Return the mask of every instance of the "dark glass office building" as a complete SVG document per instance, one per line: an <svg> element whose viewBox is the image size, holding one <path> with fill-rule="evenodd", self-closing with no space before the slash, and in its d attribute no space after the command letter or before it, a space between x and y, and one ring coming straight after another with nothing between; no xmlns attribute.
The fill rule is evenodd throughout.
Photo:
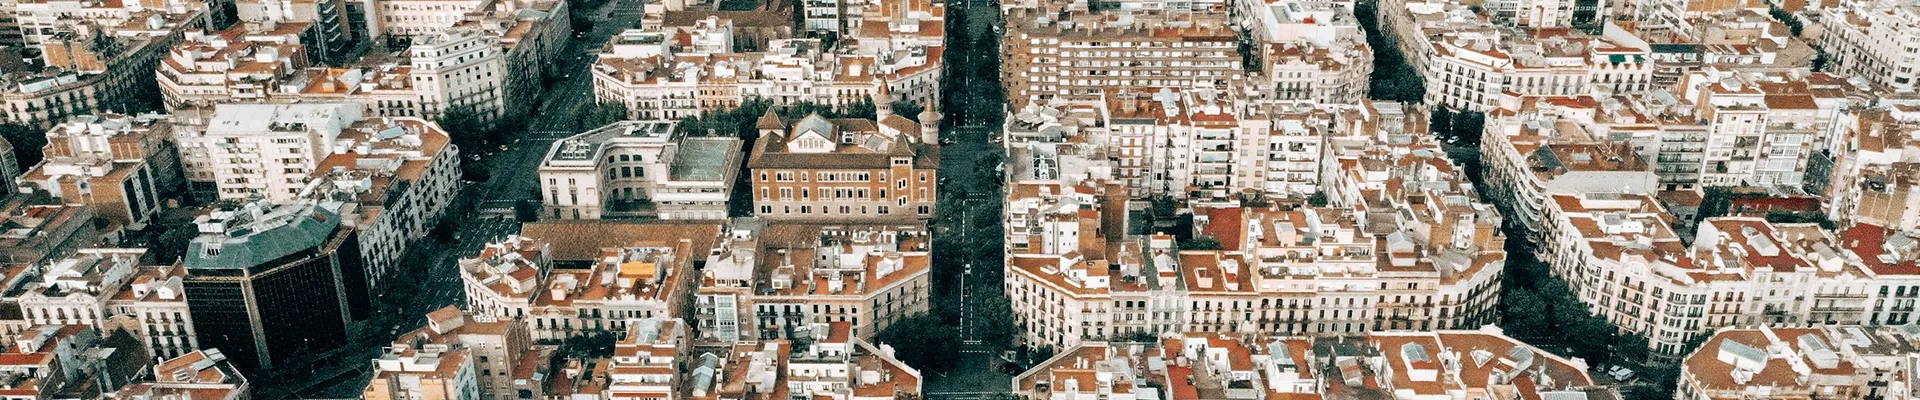
<svg viewBox="0 0 1920 400"><path fill-rule="evenodd" d="M196 221L202 234L191 242L185 264L189 272L184 286L201 348L220 348L237 367L248 373L275 369L294 357L310 358L344 345L349 320L344 271L361 269L358 245L353 230L342 225L338 215L309 203L272 206L256 203L238 209L217 211Z"/></svg>

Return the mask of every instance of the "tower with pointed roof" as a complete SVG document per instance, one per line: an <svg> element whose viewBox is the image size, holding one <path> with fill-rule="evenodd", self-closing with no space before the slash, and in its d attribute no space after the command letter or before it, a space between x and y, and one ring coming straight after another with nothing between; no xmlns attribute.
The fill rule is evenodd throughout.
<svg viewBox="0 0 1920 400"><path fill-rule="evenodd" d="M921 139L923 143L938 143L940 134L940 123L943 116L940 112L936 111L931 105L927 105L919 115L919 122L921 126Z"/></svg>
<svg viewBox="0 0 1920 400"><path fill-rule="evenodd" d="M893 100L889 83L883 77L875 80L877 87L873 100L875 108L875 121L885 121L889 116L893 116L892 108Z"/></svg>
<svg viewBox="0 0 1920 400"><path fill-rule="evenodd" d="M769 106L768 110L756 121L756 127L761 137L766 137L770 135L778 135L783 134L786 127L786 122L778 115L773 107Z"/></svg>

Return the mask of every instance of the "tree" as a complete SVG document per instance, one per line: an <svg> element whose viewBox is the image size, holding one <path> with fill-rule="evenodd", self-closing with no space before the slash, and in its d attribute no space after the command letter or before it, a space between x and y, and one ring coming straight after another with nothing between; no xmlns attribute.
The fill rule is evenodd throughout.
<svg viewBox="0 0 1920 400"><path fill-rule="evenodd" d="M1381 31L1375 4L1370 1L1356 3L1354 13L1360 26L1365 30L1369 47L1374 50L1374 67L1369 89L1369 97L1376 100L1386 100L1407 103L1420 103L1425 95L1423 79L1417 71L1413 70L1398 47L1388 42L1387 34Z"/></svg>
<svg viewBox="0 0 1920 400"><path fill-rule="evenodd" d="M583 33L593 31L595 27L592 21L584 16L577 15L570 18L570 27L573 32Z"/></svg>
<svg viewBox="0 0 1920 400"><path fill-rule="evenodd" d="M869 96L864 98L860 101L849 104L838 114L843 117L861 119L873 119L877 117L877 107L873 98Z"/></svg>
<svg viewBox="0 0 1920 400"><path fill-rule="evenodd" d="M1453 122L1455 114L1449 109L1445 107L1435 107L1430 114L1428 131L1430 135L1441 136L1450 134L1454 131L1453 126Z"/></svg>
<svg viewBox="0 0 1920 400"><path fill-rule="evenodd" d="M489 133L479 114L469 105L448 106L437 120L442 129L446 131L455 145L466 152L479 153L483 151L486 137Z"/></svg>
<svg viewBox="0 0 1920 400"><path fill-rule="evenodd" d="M536 222L540 219L541 207L539 201L527 200L523 200L515 203L514 205L516 220L520 222Z"/></svg>
<svg viewBox="0 0 1920 400"><path fill-rule="evenodd" d="M974 295L980 296L979 311L971 315L980 320L976 322L975 331L975 338L994 348L1004 348L1012 345L1016 336L1019 332L1008 299L997 290L983 290Z"/></svg>
<svg viewBox="0 0 1920 400"><path fill-rule="evenodd" d="M1323 191L1319 191L1312 194L1308 199L1308 204L1315 207L1326 207L1329 203L1329 196Z"/></svg>
<svg viewBox="0 0 1920 400"><path fill-rule="evenodd" d="M43 149L47 142L44 132L28 126L16 124L0 124L0 135L12 146L19 169L24 171L39 163L43 157Z"/></svg>
<svg viewBox="0 0 1920 400"><path fill-rule="evenodd" d="M197 234L196 228L191 224L166 227L158 234L150 245L147 255L151 257L156 265L170 265L181 257L187 248L190 242Z"/></svg>
<svg viewBox="0 0 1920 400"><path fill-rule="evenodd" d="M897 359L922 371L948 371L955 366L955 355L959 352L959 338L953 326L943 323L933 316L923 313L896 320L877 335L878 342L893 346Z"/></svg>
<svg viewBox="0 0 1920 400"><path fill-rule="evenodd" d="M1770 211L1765 215L1765 219L1769 222L1774 223L1815 223L1826 229L1835 229L1836 225L1832 221L1828 219L1825 213L1817 212L1809 212L1787 211L1779 210L1781 211Z"/></svg>
<svg viewBox="0 0 1920 400"><path fill-rule="evenodd" d="M462 162L462 180L470 182L485 182L491 179L491 172L481 164L468 162Z"/></svg>
<svg viewBox="0 0 1920 400"><path fill-rule="evenodd" d="M522 132L528 127L528 120L523 112L508 112L501 117L494 121L493 126L487 130L483 140L489 145L505 143L508 139L509 133Z"/></svg>
<svg viewBox="0 0 1920 400"><path fill-rule="evenodd" d="M1617 329L1607 321L1583 310L1572 310L1558 313L1557 318L1563 320L1565 325L1559 330L1564 334L1563 339L1579 338L1576 340L1568 340L1566 344L1574 354L1592 363L1605 363L1610 362ZM1640 347L1646 347L1643 341Z"/></svg>
<svg viewBox="0 0 1920 400"><path fill-rule="evenodd" d="M1126 334L1123 340L1128 342L1149 343L1159 342L1159 337L1154 332L1144 331L1134 331Z"/></svg>
<svg viewBox="0 0 1920 400"><path fill-rule="evenodd" d="M1646 362L1649 356L1648 337L1642 333L1631 333L1615 337L1615 361L1634 364L1642 364Z"/></svg>
<svg viewBox="0 0 1920 400"><path fill-rule="evenodd" d="M1223 248L1221 244L1217 239L1205 236L1198 236L1186 241L1182 241L1178 244L1179 250L1219 250Z"/></svg>
<svg viewBox="0 0 1920 400"><path fill-rule="evenodd" d="M456 233L458 229L456 218L442 218L430 231L429 236L442 243L453 243L456 238Z"/></svg>
<svg viewBox="0 0 1920 400"><path fill-rule="evenodd" d="M1723 187L1712 187L1704 190L1701 203L1695 217L1695 223L1708 219L1728 215L1734 195L1731 189Z"/></svg>
<svg viewBox="0 0 1920 400"><path fill-rule="evenodd" d="M575 132L584 132L628 119L629 112L623 104L613 103L595 103L577 121Z"/></svg>
<svg viewBox="0 0 1920 400"><path fill-rule="evenodd" d="M1485 125L1485 113L1476 111L1465 111L1453 115L1450 128L1447 133L1450 140L1458 140L1458 145L1477 147Z"/></svg>
<svg viewBox="0 0 1920 400"><path fill-rule="evenodd" d="M890 109L894 115L902 116L916 122L920 122L919 114L923 112L925 108L912 101L897 101L892 103Z"/></svg>
<svg viewBox="0 0 1920 400"><path fill-rule="evenodd" d="M1502 325L1505 330L1516 337L1534 338L1543 335L1550 335L1550 330L1546 304L1530 289L1517 287L1506 291L1501 303L1503 314Z"/></svg>
<svg viewBox="0 0 1920 400"><path fill-rule="evenodd" d="M1034 349L1029 354L1028 360L1030 364L1037 364L1053 358L1057 351L1052 345L1044 345Z"/></svg>
<svg viewBox="0 0 1920 400"><path fill-rule="evenodd" d="M617 342L615 335L608 331L594 331L588 333L571 336L561 341L558 351L561 354L571 358L604 358L612 356Z"/></svg>
<svg viewBox="0 0 1920 400"><path fill-rule="evenodd" d="M1804 26L1794 14L1783 9L1776 5L1770 5L1769 14L1772 18L1779 21L1788 27L1791 35L1795 37L1801 37Z"/></svg>

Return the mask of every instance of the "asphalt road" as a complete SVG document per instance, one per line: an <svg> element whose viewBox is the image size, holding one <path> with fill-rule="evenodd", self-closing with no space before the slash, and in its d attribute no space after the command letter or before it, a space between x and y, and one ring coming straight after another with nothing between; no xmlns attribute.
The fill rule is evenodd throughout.
<svg viewBox="0 0 1920 400"><path fill-rule="evenodd" d="M963 256L968 267L952 297L934 301L959 306L961 320L958 328L963 341L956 369L946 373L929 373L923 390L928 399L962 399L985 398L993 394L1010 392L1010 376L998 371L1000 349L984 344L978 335L979 313L986 296L999 296L1002 281L1003 255L1001 213L1004 194L999 172L994 168L1005 153L1001 145L990 140L999 134L1006 106L999 87L997 42L992 32L1000 17L998 5L990 0L960 0L949 2L949 15L963 14L968 26L950 26L942 87L946 94L942 107L945 114L941 155L941 218L936 222L938 234L957 235L958 249L936 249L943 256Z"/></svg>
<svg viewBox="0 0 1920 400"><path fill-rule="evenodd" d="M412 331L425 323L424 315L433 309L465 302L456 264L459 257L474 253L488 242L519 232L520 224L511 212L514 201L537 200L537 165L552 141L574 134L576 118L593 103L590 67L595 60L593 54L613 35L637 22L642 16L643 0L612 0L593 13L596 28L585 37L571 41L563 54L561 78L551 84L529 129L501 150L495 149L482 160L493 178L485 182L465 184L447 215L458 227L452 244L425 238L416 242L399 265L426 268L402 268L400 278L377 298L373 315L351 329L349 345L321 357L313 367L294 374L257 380L256 398L358 398L372 376L371 361L401 332ZM471 154L480 149L462 149L463 153Z"/></svg>

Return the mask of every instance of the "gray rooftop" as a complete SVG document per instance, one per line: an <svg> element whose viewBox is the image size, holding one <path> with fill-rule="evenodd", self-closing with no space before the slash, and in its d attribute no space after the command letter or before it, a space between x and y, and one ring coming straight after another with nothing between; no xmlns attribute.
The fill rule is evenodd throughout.
<svg viewBox="0 0 1920 400"><path fill-rule="evenodd" d="M305 214L287 216L283 224L259 223L246 225L232 229L220 235L204 235L191 241L184 263L189 269L238 269L249 268L306 250L321 247L341 223L337 214L319 207L310 207ZM209 255L209 247L218 249Z"/></svg>
<svg viewBox="0 0 1920 400"><path fill-rule="evenodd" d="M728 165L742 146L742 142L737 138L700 137L698 138L688 138L682 141L669 168L669 176L672 181L716 181L726 179L728 168L738 169L738 165Z"/></svg>

